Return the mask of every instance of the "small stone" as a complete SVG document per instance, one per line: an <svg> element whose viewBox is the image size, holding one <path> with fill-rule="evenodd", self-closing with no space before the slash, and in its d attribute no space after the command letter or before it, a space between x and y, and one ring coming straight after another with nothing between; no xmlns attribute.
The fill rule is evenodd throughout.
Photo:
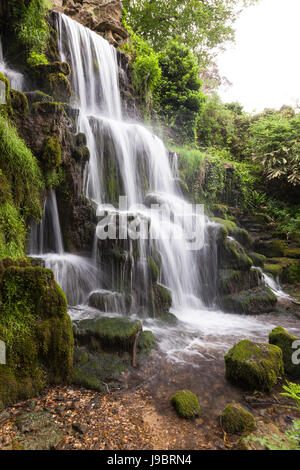
<svg viewBox="0 0 300 470"><path fill-rule="evenodd" d="M81 434L85 434L86 433L88 428L83 424L77 422L73 422L75 423L72 423L72 426L73 430Z"/></svg>
<svg viewBox="0 0 300 470"><path fill-rule="evenodd" d="M10 418L10 414L8 412L4 411L0 413L0 424L2 424Z"/></svg>

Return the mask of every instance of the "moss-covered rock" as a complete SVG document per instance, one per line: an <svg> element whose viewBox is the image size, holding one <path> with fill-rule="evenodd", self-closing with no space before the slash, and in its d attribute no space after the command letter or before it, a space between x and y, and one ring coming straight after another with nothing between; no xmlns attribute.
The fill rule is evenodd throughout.
<svg viewBox="0 0 300 470"><path fill-rule="evenodd" d="M229 351L225 356L226 376L228 380L241 387L253 391L258 390L270 392L273 386L277 383L278 379L284 372L283 358L281 349L278 346L261 343L256 343L249 340L242 340L233 347Z"/></svg>
<svg viewBox="0 0 300 470"><path fill-rule="evenodd" d="M156 282L158 281L159 273L159 269L157 265L152 257L150 257L148 258L148 262L151 278L152 282Z"/></svg>
<svg viewBox="0 0 300 470"><path fill-rule="evenodd" d="M300 259L300 248L295 247L293 248L289 248L285 250L285 256L289 258Z"/></svg>
<svg viewBox="0 0 300 470"><path fill-rule="evenodd" d="M167 315L168 314L172 304L172 295L170 290L164 286L160 284L154 284L153 287L153 293L154 313L155 317L160 318Z"/></svg>
<svg viewBox="0 0 300 470"><path fill-rule="evenodd" d="M27 98L24 93L20 92L16 90L11 90L10 93L11 101L11 105L13 110L13 114L21 119L25 119L28 113L29 109L28 99Z"/></svg>
<svg viewBox="0 0 300 470"><path fill-rule="evenodd" d="M282 266L278 264L271 264L268 263L264 264L264 271L269 274L271 274L276 280L276 278L281 276L282 272Z"/></svg>
<svg viewBox="0 0 300 470"><path fill-rule="evenodd" d="M23 260L19 263L9 260L2 260L0 282L1 301L0 306L0 339L5 342L7 350L7 365L0 365L0 399L5 405L10 404L19 399L27 398L41 392L47 383L65 383L70 379L73 361L73 338L71 321L67 313L67 302L64 294L54 279L53 272L40 267L30 267Z"/></svg>
<svg viewBox="0 0 300 470"><path fill-rule="evenodd" d="M200 415L201 409L197 396L189 390L182 390L175 393L171 398L171 402L179 416L183 418L189 419L193 419Z"/></svg>
<svg viewBox="0 0 300 470"><path fill-rule="evenodd" d="M286 248L286 244L283 240L273 239L272 240L266 241L262 241L262 240L257 243L256 243L255 247L258 252L270 258L284 256L284 255Z"/></svg>
<svg viewBox="0 0 300 470"><path fill-rule="evenodd" d="M275 273L279 275L280 282L288 284L295 284L300 282L300 260L284 257L277 258L273 258L269 259L264 268L268 272L274 275Z"/></svg>
<svg viewBox="0 0 300 470"><path fill-rule="evenodd" d="M294 364L292 358L296 351L296 349L292 347L295 341L300 341L298 338L288 333L284 328L280 327L275 327L272 331L269 336L269 340L270 344L276 345L282 350L284 366L285 371L290 377L298 379L300 378L300 364Z"/></svg>
<svg viewBox="0 0 300 470"><path fill-rule="evenodd" d="M228 433L236 434L249 433L255 430L255 420L253 415L243 407L239 404L234 402L226 405L226 406L221 415L221 423L224 430Z"/></svg>
<svg viewBox="0 0 300 470"><path fill-rule="evenodd" d="M154 336L152 332L150 331L143 331L139 337L137 349L139 354L143 355L147 354L157 347L157 344Z"/></svg>
<svg viewBox="0 0 300 470"><path fill-rule="evenodd" d="M56 74L53 73L49 75L49 92L53 98L59 101L66 102L70 100L72 92L69 80L68 80L64 74L60 73Z"/></svg>
<svg viewBox="0 0 300 470"><path fill-rule="evenodd" d="M5 114L10 111L11 102L10 93L10 86L9 81L1 72L0 75L0 94L1 98L0 105L0 111L1 111Z"/></svg>
<svg viewBox="0 0 300 470"><path fill-rule="evenodd" d="M122 317L102 317L98 319L88 319L75 322L74 329L75 336L80 344L89 344L94 351L98 350L127 351L131 353L137 333L142 330L141 322Z"/></svg>
<svg viewBox="0 0 300 470"><path fill-rule="evenodd" d="M265 262L266 262L266 257L263 255L258 253L252 252L248 254L249 255L253 262L253 265L257 267L263 267Z"/></svg>
<svg viewBox="0 0 300 470"><path fill-rule="evenodd" d="M277 302L277 298L275 294L267 287L263 286L244 291L238 293L225 296L221 299L221 303L222 307L225 311L237 313L254 314L259 314L268 313L274 310Z"/></svg>
<svg viewBox="0 0 300 470"><path fill-rule="evenodd" d="M242 246L234 240L229 238L225 236L218 239L218 254L219 264L220 268L225 269L231 269L249 271L253 263L252 259L248 256Z"/></svg>
<svg viewBox="0 0 300 470"><path fill-rule="evenodd" d="M59 166L61 163L61 153L62 155L59 139L57 136L47 136L42 156L42 159L46 170L50 170L55 168Z"/></svg>
<svg viewBox="0 0 300 470"><path fill-rule="evenodd" d="M245 271L230 269L219 269L218 286L218 290L221 295L233 294L252 288L257 287L259 283L259 273L254 270Z"/></svg>

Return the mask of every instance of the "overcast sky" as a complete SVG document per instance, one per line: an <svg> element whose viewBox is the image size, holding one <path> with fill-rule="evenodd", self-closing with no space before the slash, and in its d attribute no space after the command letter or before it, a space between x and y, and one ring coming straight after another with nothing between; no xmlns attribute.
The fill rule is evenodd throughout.
<svg viewBox="0 0 300 470"><path fill-rule="evenodd" d="M282 104L295 104L296 100L300 100L300 0L260 0L259 4L244 10L236 24L236 45L219 56L217 61L221 74L227 77L234 86L227 89L220 89L219 93L224 102L237 101L243 104L246 111L260 111L267 107L280 108Z"/></svg>

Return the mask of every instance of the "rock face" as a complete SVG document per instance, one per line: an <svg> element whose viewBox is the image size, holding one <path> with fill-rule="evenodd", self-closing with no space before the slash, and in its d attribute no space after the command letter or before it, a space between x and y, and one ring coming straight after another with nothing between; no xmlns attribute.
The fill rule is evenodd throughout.
<svg viewBox="0 0 300 470"><path fill-rule="evenodd" d="M120 0L53 0L53 7L58 10L63 12L85 26L99 33L113 45L116 46L121 45L128 37L128 33L122 25L122 4Z"/></svg>
<svg viewBox="0 0 300 470"><path fill-rule="evenodd" d="M296 352L296 349L292 347L294 342L297 340L300 346L300 339L290 334L283 328L281 327L277 327L272 330L269 336L269 343L278 346L282 351L285 371L290 377L298 379L300 378L300 364L293 363L293 356Z"/></svg>
<svg viewBox="0 0 300 470"><path fill-rule="evenodd" d="M229 351L225 356L226 376L231 382L243 388L250 390L258 390L270 392L280 376L284 373L284 368L281 349L277 346L261 343L257 343L247 340L242 340L233 347Z"/></svg>
<svg viewBox="0 0 300 470"><path fill-rule="evenodd" d="M0 339L6 343L7 364L0 365L0 402L6 406L18 400L28 398L41 392L47 383L67 383L71 376L73 360L73 338L71 321L67 313L67 302L63 292L54 280L53 272L40 267L32 267L28 259L14 261L4 258L0 263Z"/></svg>

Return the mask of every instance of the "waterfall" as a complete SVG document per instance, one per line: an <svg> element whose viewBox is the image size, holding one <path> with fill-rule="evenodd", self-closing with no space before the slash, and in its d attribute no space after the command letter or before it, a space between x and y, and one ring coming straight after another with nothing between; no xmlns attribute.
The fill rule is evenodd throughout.
<svg viewBox="0 0 300 470"><path fill-rule="evenodd" d="M197 220L203 238L207 238L211 223L202 215L195 216L189 205L182 197L177 184L177 164L175 156L171 166L168 153L162 141L145 127L134 122L126 122L122 116L120 93L118 81L117 51L103 38L62 14L56 14L58 37L58 45L61 59L70 63L72 72L71 81L75 96L73 106L79 107L78 131L86 133L90 155L90 160L85 171L84 183L87 197L100 207L106 208L108 204L115 204L119 196L126 196L130 210L135 204L134 213L147 220L157 235L156 240L140 241L139 250L139 258L132 268L136 271L131 274L137 284L147 286L146 261L150 251L156 249L162 258L160 282L171 290L173 295L173 307L177 309L187 306L194 308L204 306L201 297L201 278L207 278L211 257L206 246L203 250L193 251L187 249L188 243L184 230L184 225L191 229ZM150 210L151 203L162 204L171 217L162 219L161 212ZM114 185L108 185L108 178L113 179ZM129 241L129 252L133 249ZM169 238L175 232L178 236Z"/></svg>
<svg viewBox="0 0 300 470"><path fill-rule="evenodd" d="M18 91L22 91L24 86L24 78L22 74L16 71L11 69L6 63L4 57L2 43L0 37L0 73L4 74L8 79L10 83L10 87Z"/></svg>
<svg viewBox="0 0 300 470"><path fill-rule="evenodd" d="M44 203L43 216L42 220L40 224L33 223L31 229L28 251L30 256L37 259L41 259L45 267L53 271L56 280L64 291L67 297L69 305L77 305L86 302L90 291L96 288L97 282L97 272L91 261L91 260L64 252L63 240L61 231L58 211L55 191L51 190L48 194Z"/></svg>

